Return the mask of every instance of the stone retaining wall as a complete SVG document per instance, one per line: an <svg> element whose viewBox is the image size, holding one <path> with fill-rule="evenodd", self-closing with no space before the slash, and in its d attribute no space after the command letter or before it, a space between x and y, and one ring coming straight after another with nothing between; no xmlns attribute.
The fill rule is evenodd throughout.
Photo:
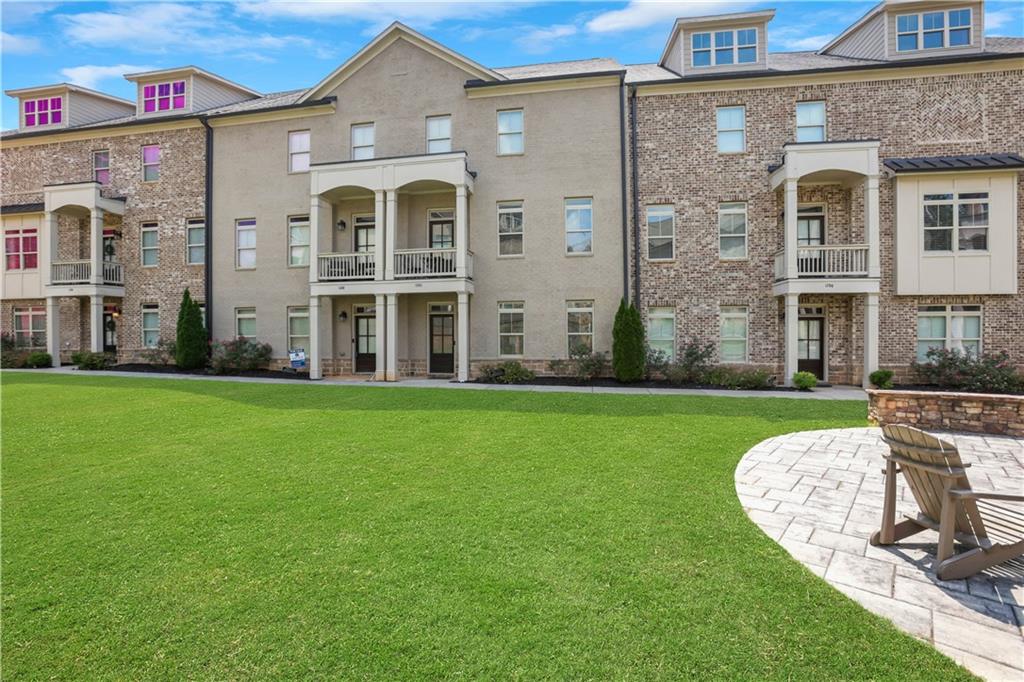
<svg viewBox="0 0 1024 682"><path fill-rule="evenodd" d="M880 425L895 423L912 425L924 429L939 429L1024 437L1024 396L946 392L886 390L868 390L869 400L869 420Z"/></svg>

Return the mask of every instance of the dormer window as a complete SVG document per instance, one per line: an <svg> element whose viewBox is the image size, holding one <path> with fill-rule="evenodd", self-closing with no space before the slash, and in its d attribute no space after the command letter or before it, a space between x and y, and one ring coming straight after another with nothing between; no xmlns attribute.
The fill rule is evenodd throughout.
<svg viewBox="0 0 1024 682"><path fill-rule="evenodd" d="M148 113L159 111L166 111L181 110L186 108L186 85L184 80L143 85L143 112Z"/></svg>
<svg viewBox="0 0 1024 682"><path fill-rule="evenodd" d="M906 14L897 16L897 50L902 52L949 47L967 46L971 44L971 8L962 8L945 11L933 11L916 14Z"/></svg>
<svg viewBox="0 0 1024 682"><path fill-rule="evenodd" d="M694 67L699 67L757 63L757 28L747 28L746 29L728 30L692 34L691 40L692 52L692 63Z"/></svg>
<svg viewBox="0 0 1024 682"><path fill-rule="evenodd" d="M57 96L23 101L24 128L61 124L63 117L63 97Z"/></svg>

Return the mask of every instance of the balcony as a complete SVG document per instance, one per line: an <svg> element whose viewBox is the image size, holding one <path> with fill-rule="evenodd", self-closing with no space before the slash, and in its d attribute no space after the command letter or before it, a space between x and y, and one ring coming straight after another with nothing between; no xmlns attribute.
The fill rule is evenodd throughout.
<svg viewBox="0 0 1024 682"><path fill-rule="evenodd" d="M339 253L321 254L318 258L319 281L347 281L370 280L375 279L375 255L372 251L362 253Z"/></svg>
<svg viewBox="0 0 1024 682"><path fill-rule="evenodd" d="M123 264L112 262L102 261L102 280L97 282L92 281L92 262L88 260L76 260L78 261L56 262L51 264L51 285L58 286L92 284L98 284L116 286L124 286Z"/></svg>
<svg viewBox="0 0 1024 682"><path fill-rule="evenodd" d="M865 244L857 245L831 245L801 246L797 247L797 278L833 278L854 277L861 278L868 277L869 246ZM775 281L786 280L786 249L781 249L774 254L774 273Z"/></svg>

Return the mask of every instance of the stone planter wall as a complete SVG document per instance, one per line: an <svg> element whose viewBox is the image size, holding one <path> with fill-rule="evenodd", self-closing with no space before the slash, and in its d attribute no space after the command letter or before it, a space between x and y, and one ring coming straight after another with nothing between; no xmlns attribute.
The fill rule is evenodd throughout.
<svg viewBox="0 0 1024 682"><path fill-rule="evenodd" d="M937 429L1024 437L1024 396L945 392L887 390L868 390L869 400L869 420L880 425L901 423L925 429Z"/></svg>

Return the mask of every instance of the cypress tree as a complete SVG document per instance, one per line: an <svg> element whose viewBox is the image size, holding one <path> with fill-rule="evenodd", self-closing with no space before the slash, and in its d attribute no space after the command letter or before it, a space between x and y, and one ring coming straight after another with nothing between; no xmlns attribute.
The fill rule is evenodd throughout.
<svg viewBox="0 0 1024 682"><path fill-rule="evenodd" d="M616 379L622 382L633 382L641 380L645 374L646 355L645 350L645 334L641 318L637 309L623 299L616 314L613 327L613 338L612 357L613 371Z"/></svg>
<svg viewBox="0 0 1024 682"><path fill-rule="evenodd" d="M207 359L207 350L206 335L199 306L191 297L187 287L183 294L177 322L175 353L175 363L181 369L196 369L205 366Z"/></svg>

